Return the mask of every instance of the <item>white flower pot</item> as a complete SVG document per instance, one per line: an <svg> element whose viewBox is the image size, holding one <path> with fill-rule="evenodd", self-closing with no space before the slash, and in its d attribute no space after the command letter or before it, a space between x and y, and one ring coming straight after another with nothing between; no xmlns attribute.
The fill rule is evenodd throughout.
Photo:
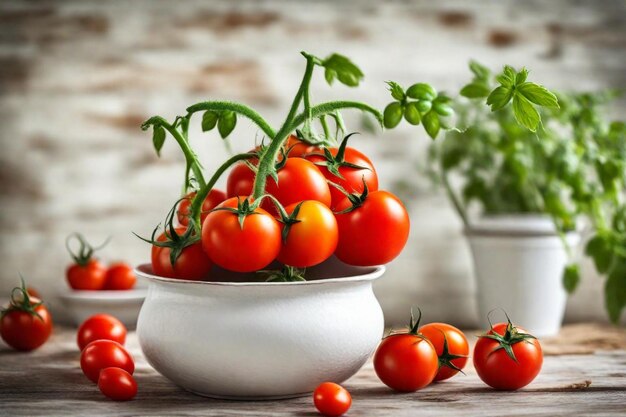
<svg viewBox="0 0 626 417"><path fill-rule="evenodd" d="M139 316L137 332L140 344L147 360L158 372L185 389L204 396L233 399L260 399L283 398L309 394L323 381L342 382L357 372L376 348L383 334L384 322L382 310L372 290L372 282L384 273L384 267L359 268L347 266L334 260L306 271L310 281L282 283L248 282L197 282L155 277L149 264L139 266L136 271L138 276L149 279L149 290ZM243 279L242 275L234 274L223 279Z"/></svg>
<svg viewBox="0 0 626 417"><path fill-rule="evenodd" d="M477 287L477 296L479 315L483 327L488 326L487 315L492 309L503 308L515 323L523 327L538 337L554 335L560 330L566 305L567 295L562 282L563 271L568 261L567 255L562 241L557 234L550 218L542 216L497 216L483 218L466 231L473 255ZM580 242L579 233L569 233L565 238L572 249ZM494 318L499 321L503 319L502 313L494 313Z"/></svg>

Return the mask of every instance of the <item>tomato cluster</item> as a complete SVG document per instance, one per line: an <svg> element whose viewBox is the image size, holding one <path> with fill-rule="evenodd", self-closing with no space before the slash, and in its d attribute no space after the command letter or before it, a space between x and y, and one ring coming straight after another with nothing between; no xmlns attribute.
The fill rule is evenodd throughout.
<svg viewBox="0 0 626 417"><path fill-rule="evenodd" d="M67 237L66 246L74 262L66 269L66 276L69 286L75 290L128 290L133 288L136 282L136 277L131 266L126 263L122 262L113 263L107 267L93 256L95 251L99 250L107 244L108 240L98 247L92 247L81 234L75 233ZM74 252L69 246L71 239L76 239L80 245L78 251Z"/></svg>
<svg viewBox="0 0 626 417"><path fill-rule="evenodd" d="M388 263L398 255L406 244L409 232L409 218L406 209L397 197L386 191L379 190L377 173L370 159L356 149L347 146L349 134L337 148L311 144L293 135L284 144L276 161L273 175L268 175L264 195L256 201L252 196L260 158L267 147L258 147L251 151L248 158L235 164L228 175L226 193L213 188L202 203L199 232L193 233L191 207L197 192L188 193L179 203L175 213L179 226L173 224L174 211L168 215L165 231L156 239L151 239L153 272L160 276L192 280L209 279L212 264L231 271L250 272L261 270L276 260L290 268L306 268L322 263L333 255L345 263L360 266L370 266Z"/></svg>
<svg viewBox="0 0 626 417"><path fill-rule="evenodd" d="M127 331L124 325L115 317L105 314L97 314L86 320L79 328L77 335L77 344L81 351L80 364L82 371L88 379L97 384L101 392L106 396L116 401L126 401L134 398L137 392L137 384L132 375L135 369L134 359L124 347Z"/></svg>

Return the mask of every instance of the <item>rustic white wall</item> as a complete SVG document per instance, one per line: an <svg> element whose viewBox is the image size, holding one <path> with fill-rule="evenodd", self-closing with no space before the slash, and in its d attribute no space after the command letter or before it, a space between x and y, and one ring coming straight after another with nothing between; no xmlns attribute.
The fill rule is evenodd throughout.
<svg viewBox="0 0 626 417"><path fill-rule="evenodd" d="M49 300L59 320L64 312L54 296L64 284L64 269L69 260L62 243L69 232L80 231L97 243L112 234L112 243L102 254L105 259L124 259L136 264L148 260L149 248L133 236L131 231L147 234L162 217L179 191L183 161L173 143L166 144L161 160L155 157L149 135L138 130L141 121L154 113L173 118L193 102L220 98L242 101L256 107L274 123L281 121L300 79L303 66L300 49L321 55L336 51L350 56L366 72L366 81L358 90L326 86L319 76L314 87L316 100L347 96L383 106L388 99L384 81L391 79L406 84L420 79L455 92L468 78L466 63L471 56L497 69L505 63L532 68L534 79L556 89L590 89L626 86L626 7L623 1L422 1L414 2L344 1L237 1L78 1L36 2L5 0L0 4L0 205L0 264L0 293L6 293L16 282L20 270ZM431 189L417 171L429 139L411 129L398 129L380 136L363 135L354 142L374 159L385 187L395 189L398 181L410 179L411 241L376 289L390 322L403 322L410 304L420 305L430 319L447 320L471 327L475 320L471 263L459 222L442 194ZM570 301L567 320L603 318L601 282L586 263L583 287ZM207 167L215 167L227 155L217 136L200 134L196 123L193 129L196 144ZM258 133L248 122L240 121L233 146L240 151L250 147Z"/></svg>

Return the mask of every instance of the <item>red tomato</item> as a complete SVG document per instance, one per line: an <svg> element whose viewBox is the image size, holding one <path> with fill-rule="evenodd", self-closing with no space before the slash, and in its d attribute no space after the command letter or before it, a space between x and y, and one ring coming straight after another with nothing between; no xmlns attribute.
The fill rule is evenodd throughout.
<svg viewBox="0 0 626 417"><path fill-rule="evenodd" d="M453 326L445 323L430 323L419 328L419 333L426 337L433 345L439 358L439 369L433 381L441 381L452 377L465 367L469 353L469 345L465 336L460 330Z"/></svg>
<svg viewBox="0 0 626 417"><path fill-rule="evenodd" d="M90 343L93 341L102 339L115 341L122 345L125 343L127 331L123 323L113 316L106 314L96 314L84 321L79 328L77 334L77 342L78 346L81 351Z"/></svg>
<svg viewBox="0 0 626 417"><path fill-rule="evenodd" d="M315 164L327 180L341 186L349 193L363 193L363 181L364 179L370 192L378 190L378 179L377 174L373 165L369 158L354 148L346 147L343 161L349 163L365 168L363 169L358 169L346 166L339 166L338 169L340 176L334 174L324 165L329 163L319 150L311 155L306 156L307 159ZM330 206L334 211L340 202L346 197L338 188L331 185L330 188L332 202ZM330 148L331 155L336 156L338 152L338 148Z"/></svg>
<svg viewBox="0 0 626 417"><path fill-rule="evenodd" d="M412 392L425 387L433 381L438 370L438 357L435 349L430 341L418 335L410 333L402 333L400 334L393 334L383 339L374 356L374 368L381 381L394 390L404 392Z"/></svg>
<svg viewBox="0 0 626 417"><path fill-rule="evenodd" d="M30 296L35 298L42 299L41 295L40 294L35 288L28 286L26 289L29 295Z"/></svg>
<svg viewBox="0 0 626 417"><path fill-rule="evenodd" d="M278 256L278 260L284 264L301 268L317 265L330 257L336 249L338 238L337 222L331 210L319 201L308 200L301 203L296 219L300 221L291 225L286 239ZM300 203L295 203L285 208L287 214L291 214ZM283 230L286 226L281 223Z"/></svg>
<svg viewBox="0 0 626 417"><path fill-rule="evenodd" d="M328 382L324 382L315 389L313 396L315 406L320 413L326 416L335 417L341 416L347 412L351 406L352 400L350 393L344 388L336 383Z"/></svg>
<svg viewBox="0 0 626 417"><path fill-rule="evenodd" d="M278 170L278 183L271 177L267 178L265 193L272 195L284 206L306 200L317 200L329 207L331 202L331 192L324 177L314 164L302 158L287 158L285 165ZM242 163L236 166L229 176L227 188L229 197L252 195L255 173L246 165ZM264 200L261 207L273 215L277 214L274 204L269 200Z"/></svg>
<svg viewBox="0 0 626 417"><path fill-rule="evenodd" d="M387 263L394 259L403 249L408 239L410 224L408 213L398 198L386 191L375 191L368 194L361 206L347 213L336 215L339 233L339 242L335 253L340 260L350 265L367 266L378 265ZM351 206L350 200L346 198L335 207L338 212Z"/></svg>
<svg viewBox="0 0 626 417"><path fill-rule="evenodd" d="M120 262L109 266L108 271L107 269L105 284L103 289L108 290L125 290L132 289L136 282L136 277L132 267L125 263Z"/></svg>
<svg viewBox="0 0 626 417"><path fill-rule="evenodd" d="M97 382L102 369L113 367L121 368L131 374L134 372L135 366L132 356L125 350L123 346L116 342L109 340L95 340L87 345L82 351L80 361L82 371L92 382Z"/></svg>
<svg viewBox="0 0 626 417"><path fill-rule="evenodd" d="M202 244L205 251L214 263L228 270L239 272L252 272L263 268L276 259L281 247L281 233L279 224L270 214L261 208L257 208L253 214L246 215L241 225L238 214L224 210L217 210L210 213L204 221L202 229ZM217 207L238 208L238 201L243 201L246 197L235 197L227 200Z"/></svg>
<svg viewBox="0 0 626 417"><path fill-rule="evenodd" d="M137 390L137 384L132 375L122 369L114 367L110 367L101 370L98 381L98 386L101 392L107 397L116 401L128 401L135 397Z"/></svg>
<svg viewBox="0 0 626 417"><path fill-rule="evenodd" d="M320 148L314 145L312 145L299 139L296 135L290 135L285 145L287 152L288 157L304 157L310 154L320 152Z"/></svg>
<svg viewBox="0 0 626 417"><path fill-rule="evenodd" d="M473 363L480 378L491 387L501 390L514 390L524 387L534 380L541 370L543 359L542 350L538 340L527 333L524 329L514 327L510 322L495 324L486 335L500 335L499 341L485 336L480 337L474 348ZM510 346L515 360L506 352L505 346Z"/></svg>
<svg viewBox="0 0 626 417"><path fill-rule="evenodd" d="M73 264L67 268L66 274L68 282L71 288L77 290L101 290L105 286L107 268L96 259L91 259L84 266L79 264Z"/></svg>
<svg viewBox="0 0 626 417"><path fill-rule="evenodd" d="M8 345L17 350L26 351L34 350L44 344L48 339L52 330L52 321L51 316L46 307L42 304L33 308L40 300L33 297L29 297L30 306L22 308L22 306L11 303L7 309L3 311L0 323L0 334L2 338Z"/></svg>
<svg viewBox="0 0 626 417"><path fill-rule="evenodd" d="M217 189L212 189L204 200L201 210L201 221L203 222L209 211L225 200L227 197L225 192ZM189 212L192 199L196 196L196 192L190 192L179 204L177 212L177 217L180 224L184 226L188 226L190 212Z"/></svg>
<svg viewBox="0 0 626 417"><path fill-rule="evenodd" d="M210 274L212 265L211 261L203 250L201 242L198 242L184 248L173 267L170 260L170 248L156 246L152 245L151 259L154 274L162 277L175 278L189 280L201 280L207 278ZM185 231L185 227L180 227L175 229L177 234L182 235ZM165 241L166 237L164 233L159 236L158 241Z"/></svg>

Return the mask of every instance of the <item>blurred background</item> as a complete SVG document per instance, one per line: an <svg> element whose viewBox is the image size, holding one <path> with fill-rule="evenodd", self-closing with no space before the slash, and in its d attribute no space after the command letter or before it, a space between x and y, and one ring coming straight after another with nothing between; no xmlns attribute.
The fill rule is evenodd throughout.
<svg viewBox="0 0 626 417"><path fill-rule="evenodd" d="M626 86L626 4L623 0L581 1L343 1L107 1L26 1L4 0L0 4L0 142L0 294L7 294L19 281L18 271L46 297L58 323L67 317L56 295L65 284L65 268L70 260L63 243L69 232L80 231L94 244L112 236L112 241L100 255L105 261L124 260L136 264L149 261L149 246L132 235L133 231L147 236L163 218L180 191L184 163L182 155L170 139L158 159L152 147L151 134L138 129L143 120L156 113L171 120L191 104L209 99L229 99L252 105L275 124L282 122L305 67L300 49L323 57L335 51L353 59L365 73L365 81L357 90L338 85L329 88L318 71L312 91L317 102L340 97L358 99L382 108L390 100L384 81L393 80L406 85L422 80L455 94L471 77L466 64L471 57L497 70L505 64L530 67L533 80L555 89L592 90ZM412 229L409 244L375 288L389 324L404 323L410 305L420 305L427 321L444 320L467 328L477 325L472 266L469 249L462 233L462 225L442 192L435 189L421 171L429 140L422 130L404 126L382 134L363 133L351 143L369 155L377 166L383 187L399 193L411 211ZM582 286L569 301L565 322L607 318L603 308L602 283L588 260L584 260ZM197 117L191 130L194 144L208 169L216 168L228 154L217 133L201 134ZM262 136L249 122L240 119L231 144L235 150L246 151ZM360 129L359 116L347 117L349 131ZM624 112L626 105L621 100L614 113Z"/></svg>

